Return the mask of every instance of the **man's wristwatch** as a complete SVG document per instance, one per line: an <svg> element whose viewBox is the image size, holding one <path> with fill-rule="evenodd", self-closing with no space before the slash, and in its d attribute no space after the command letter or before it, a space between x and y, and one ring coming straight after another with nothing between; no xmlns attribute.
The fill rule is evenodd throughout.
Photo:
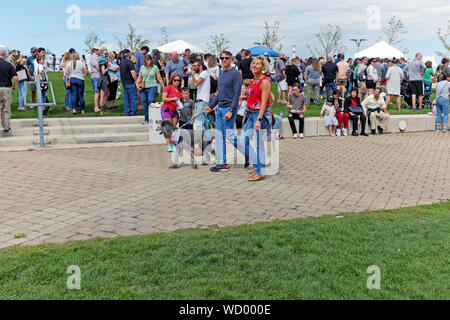
<svg viewBox="0 0 450 320"><path fill-rule="evenodd" d="M262 118L259 118L256 120L261 121L262 121Z"/></svg>

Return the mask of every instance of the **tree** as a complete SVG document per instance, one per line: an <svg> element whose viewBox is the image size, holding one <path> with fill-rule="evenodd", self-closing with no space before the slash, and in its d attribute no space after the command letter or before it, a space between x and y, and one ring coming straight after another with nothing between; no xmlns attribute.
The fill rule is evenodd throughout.
<svg viewBox="0 0 450 320"><path fill-rule="evenodd" d="M101 46L106 42L102 40L101 40L99 36L93 31L91 31L86 38L84 42L85 46L85 53L86 51L89 55L91 53L91 49L95 46Z"/></svg>
<svg viewBox="0 0 450 320"><path fill-rule="evenodd" d="M282 42L283 38L280 38L278 34L279 26L280 25L279 21L274 21L273 25L270 25L268 21L265 21L264 26L264 28L262 44L263 45L271 49L273 49L277 51L281 51L282 47L281 40Z"/></svg>
<svg viewBox="0 0 450 320"><path fill-rule="evenodd" d="M207 43L208 51L209 49L210 53L214 54L217 56L222 52L226 50L228 50L228 46L230 42L226 36L223 33L221 34L210 35L211 41L212 42Z"/></svg>
<svg viewBox="0 0 450 320"><path fill-rule="evenodd" d="M391 16L386 26L382 28L382 34L379 38L380 40L384 40L390 45L395 45L403 41L404 41L404 36L408 33L405 29L405 26L401 20L401 19L395 16Z"/></svg>
<svg viewBox="0 0 450 320"><path fill-rule="evenodd" d="M167 27L161 27L160 29L162 36L162 40L160 41L160 45L163 45L168 43L169 41L169 35L170 35L167 29Z"/></svg>
<svg viewBox="0 0 450 320"><path fill-rule="evenodd" d="M443 57L449 57L450 55L450 21L449 19L449 24L446 33L443 32L441 28L440 27L437 33L439 38L439 39L442 43L444 47L447 52L436 51L435 53L440 56Z"/></svg>
<svg viewBox="0 0 450 320"><path fill-rule="evenodd" d="M128 49L132 52L137 52L137 51L144 46L148 46L150 42L148 40L144 40L142 35L138 34L136 34L136 29L130 24L132 23L128 23L129 31L124 41L123 42L117 37L116 36L117 44L120 50L127 49Z"/></svg>
<svg viewBox="0 0 450 320"><path fill-rule="evenodd" d="M327 57L334 53L340 53L345 52L346 46L341 43L342 39L342 31L341 27L333 24L329 24L325 27L322 27L314 36L317 42L306 46L314 57L318 58L321 57Z"/></svg>

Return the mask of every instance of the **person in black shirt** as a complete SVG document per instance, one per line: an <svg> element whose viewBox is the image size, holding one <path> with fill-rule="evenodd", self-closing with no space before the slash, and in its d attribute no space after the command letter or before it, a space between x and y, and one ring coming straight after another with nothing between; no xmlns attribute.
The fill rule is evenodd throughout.
<svg viewBox="0 0 450 320"><path fill-rule="evenodd" d="M247 87L249 86L254 77L254 76L251 70L252 55L251 51L247 50L245 52L245 58L239 62L239 69L241 73L243 81L243 84Z"/></svg>
<svg viewBox="0 0 450 320"><path fill-rule="evenodd" d="M293 58L285 68L286 77L286 81L289 89L288 93L288 97L292 92L292 88L295 83L300 83L299 79L299 75L301 74L299 67L297 65L300 63L299 58Z"/></svg>
<svg viewBox="0 0 450 320"><path fill-rule="evenodd" d="M338 71L339 71L337 66L333 61L331 57L327 57L327 61L322 67L322 72L324 77L323 80L323 85L325 86L327 98L332 96L332 92L337 89L336 88L336 78Z"/></svg>
<svg viewBox="0 0 450 320"><path fill-rule="evenodd" d="M124 89L124 110L125 116L137 116L139 111L138 106L138 94L136 81L137 77L135 68L135 64L130 60L131 53L127 48L122 51L122 60L120 64L120 71L121 79ZM130 108L130 100L131 102L131 111Z"/></svg>
<svg viewBox="0 0 450 320"><path fill-rule="evenodd" d="M13 92L17 87L18 81L18 77L16 72L12 64L7 61L7 48L0 48L0 113L1 121L4 132L10 132L11 128L10 127L11 107ZM13 85L11 79L15 80Z"/></svg>

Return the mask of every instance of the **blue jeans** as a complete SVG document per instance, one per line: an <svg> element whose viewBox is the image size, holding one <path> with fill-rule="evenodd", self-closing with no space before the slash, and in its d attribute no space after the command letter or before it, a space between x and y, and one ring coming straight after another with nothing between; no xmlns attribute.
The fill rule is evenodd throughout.
<svg viewBox="0 0 450 320"><path fill-rule="evenodd" d="M204 109L209 105L204 101L200 101L196 103L195 104L195 116L202 114L202 115L197 118L194 122L194 128L198 130L199 129L203 130L204 131L208 130L208 126L205 115L206 114L203 114ZM208 114L208 120L209 118L209 112Z"/></svg>
<svg viewBox="0 0 450 320"><path fill-rule="evenodd" d="M157 97L158 93L158 87L152 87L150 88L146 88L140 91L140 95L142 104L143 105L145 121L149 122L149 119L148 106L152 103L156 102Z"/></svg>
<svg viewBox="0 0 450 320"><path fill-rule="evenodd" d="M24 106L27 94L27 88L26 81L22 81L18 83L19 91L19 106L22 107Z"/></svg>
<svg viewBox="0 0 450 320"><path fill-rule="evenodd" d="M129 116L130 114L130 100L131 102L131 106L132 114L133 116L137 116L139 112L138 111L138 95L137 88L135 84L131 84L129 85L124 85L124 110L125 116Z"/></svg>
<svg viewBox="0 0 450 320"><path fill-rule="evenodd" d="M91 82L95 93L96 92L97 93L101 91L99 90L98 87L99 78L91 78Z"/></svg>
<svg viewBox="0 0 450 320"><path fill-rule="evenodd" d="M274 130L278 130L281 124L282 118L282 117L278 115L274 115L274 120L275 120L273 128Z"/></svg>
<svg viewBox="0 0 450 320"><path fill-rule="evenodd" d="M227 164L226 157L226 138L233 142L235 137L234 129L236 118L237 112L234 112L230 120L224 119L225 114L229 111L230 107L223 107L219 106L216 110L215 114L216 116L216 125L215 136L217 147L217 152L216 156L218 165L222 165Z"/></svg>
<svg viewBox="0 0 450 320"><path fill-rule="evenodd" d="M261 134L261 130L255 132L254 127L259 115L259 112L249 112L247 121L244 127L244 134L239 137L237 142L238 150L242 153L247 157L249 157L252 164L256 171L257 174L264 174L265 168L265 153L263 140L264 134ZM261 123L261 129L266 129L268 125L267 117L263 117ZM254 142L256 147L256 151L251 147L249 142L252 136L254 136Z"/></svg>
<svg viewBox="0 0 450 320"><path fill-rule="evenodd" d="M71 109L75 111L78 102L81 109L81 110L85 110L85 102L84 95L85 81L77 78L70 78L71 87L70 88L70 95Z"/></svg>
<svg viewBox="0 0 450 320"><path fill-rule="evenodd" d="M327 98L332 96L333 91L336 90L336 82L331 82L333 83L329 83L325 84L325 87Z"/></svg>
<svg viewBox="0 0 450 320"><path fill-rule="evenodd" d="M444 114L443 125L447 125L449 116L449 99L447 98L440 97L437 99L436 112L436 125L440 125L441 124L441 120L442 114Z"/></svg>
<svg viewBox="0 0 450 320"><path fill-rule="evenodd" d="M67 90L66 83L66 79L65 76L63 80L64 82L64 87L66 88L65 91L65 107L67 108L71 108L72 105L70 101L70 91L72 90L68 89Z"/></svg>

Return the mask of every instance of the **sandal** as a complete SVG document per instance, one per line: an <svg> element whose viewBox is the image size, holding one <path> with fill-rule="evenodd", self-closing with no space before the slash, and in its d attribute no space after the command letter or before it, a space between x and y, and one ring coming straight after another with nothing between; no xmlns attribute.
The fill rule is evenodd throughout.
<svg viewBox="0 0 450 320"><path fill-rule="evenodd" d="M264 175L258 174L253 174L255 175L250 175L250 178L249 176L248 181L257 181L262 180L266 177Z"/></svg>

